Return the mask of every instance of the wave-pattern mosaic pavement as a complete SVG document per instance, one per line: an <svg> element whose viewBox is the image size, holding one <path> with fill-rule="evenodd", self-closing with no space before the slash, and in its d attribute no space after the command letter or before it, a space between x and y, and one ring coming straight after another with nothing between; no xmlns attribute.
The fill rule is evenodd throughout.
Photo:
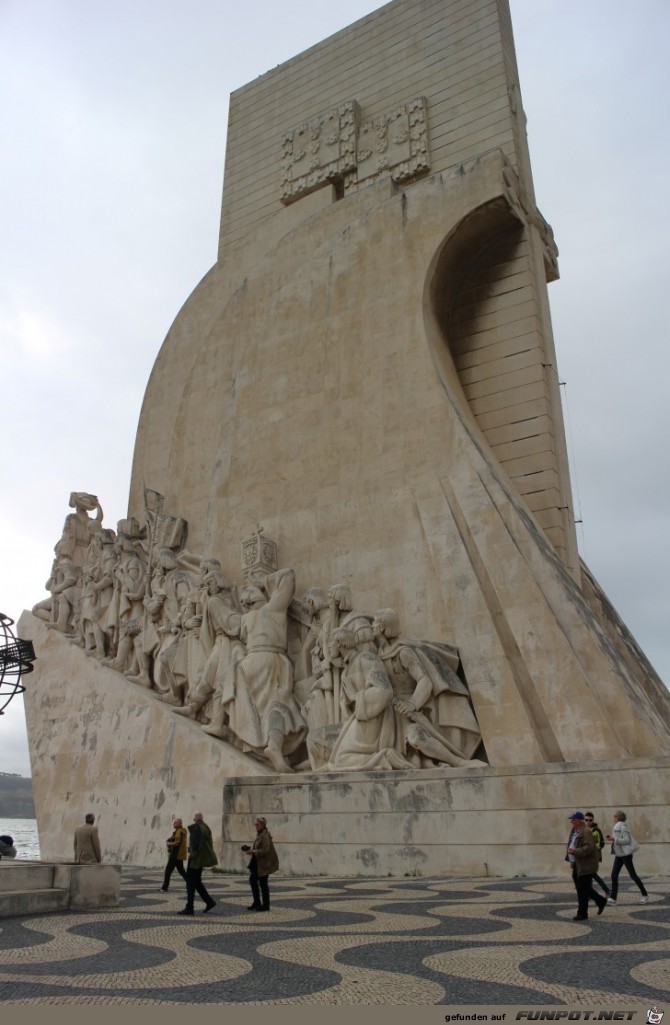
<svg viewBox="0 0 670 1025"><path fill-rule="evenodd" d="M245 877L213 875L206 882L218 905L207 915L179 916L185 892L180 879L167 895L159 891L162 875L152 870L124 869L121 906L103 911L26 916L0 920L0 1003L45 1004L227 1004L396 1005L524 1004L528 1006L637 1000L670 1001L670 878L646 880L651 903L640 907L638 890L621 888L618 905L584 922L572 922L577 900L570 880L358 879L273 879L271 912L260 915L246 911L251 894Z"/></svg>

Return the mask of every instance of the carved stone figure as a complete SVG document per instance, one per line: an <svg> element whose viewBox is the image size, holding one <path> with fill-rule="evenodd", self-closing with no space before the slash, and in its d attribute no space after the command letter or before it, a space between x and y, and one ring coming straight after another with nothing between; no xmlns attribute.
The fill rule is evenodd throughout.
<svg viewBox="0 0 670 1025"><path fill-rule="evenodd" d="M116 534L112 529L104 528L94 538L99 551L97 562L92 572L93 587L95 592L95 613L93 618L92 627L95 640L95 656L102 659L109 653L109 640L105 628L108 612L114 593L114 572L118 559L118 552L116 544Z"/></svg>
<svg viewBox="0 0 670 1025"><path fill-rule="evenodd" d="M342 660L341 685L344 705L348 714L331 754L327 770L358 769L389 769L412 768L411 763L396 750L396 718L393 706L393 687L382 662L378 656L369 651L357 651L354 632L348 628L337 628L332 634L333 655Z"/></svg>
<svg viewBox="0 0 670 1025"><path fill-rule="evenodd" d="M79 619L77 635L73 642L82 646L86 652L102 659L107 655L106 636L103 627L109 605L113 596L114 582L114 569L117 559L114 531L104 528L94 533L89 545L83 569L83 588L79 606Z"/></svg>
<svg viewBox="0 0 670 1025"><path fill-rule="evenodd" d="M93 628L93 618L95 614L95 594L92 577L92 571L86 567L83 572L81 595L78 602L78 612L75 625L75 632L69 639L75 644L84 648L87 653L91 653L95 648L95 638Z"/></svg>
<svg viewBox="0 0 670 1025"><path fill-rule="evenodd" d="M241 617L234 603L231 586L221 572L215 570L206 575L203 582L207 590L207 598L204 605L202 618L198 617L202 646L209 654L193 688L189 693L187 703L181 708L173 709L178 714L195 717L216 692L221 690L226 673L234 662L244 656L245 650L239 639ZM216 736L223 736L224 712L219 692L211 724L205 727L206 731Z"/></svg>
<svg viewBox="0 0 670 1025"><path fill-rule="evenodd" d="M169 547L161 547L159 551L147 593L144 597L143 604L145 609L142 636L140 670L138 675L130 677L132 681L151 688L154 679L154 666L161 652L167 649L173 642L180 629L181 599L187 597L191 590L191 582L185 571L179 569L176 557Z"/></svg>
<svg viewBox="0 0 670 1025"><path fill-rule="evenodd" d="M154 665L155 690L162 701L177 706L181 706L189 686L189 678L196 679L197 669L197 659L193 660L192 655L200 647L197 636L196 621L192 614L196 592L192 591L181 597L177 624L171 628L171 639L160 649ZM197 620L198 628L201 620Z"/></svg>
<svg viewBox="0 0 670 1025"><path fill-rule="evenodd" d="M241 623L241 639L246 644L247 654L230 668L223 685L222 704L228 718L228 726L243 749L269 761L279 772L294 771L286 758L297 753L305 737L306 727L293 693L293 667L287 656L287 611L295 590L295 579L292 569L283 569L266 577L263 583L266 593L257 586L260 581L242 589L241 600L244 612Z"/></svg>
<svg viewBox="0 0 670 1025"><path fill-rule="evenodd" d="M313 644L310 651L312 674L312 684L309 698L316 726L341 722L340 707L339 662L334 661L331 641L334 630L339 627L346 627L352 631L357 650L376 651L370 616L353 610L351 589L345 585L337 585L330 588L327 597L320 588L311 588L305 594L303 602L311 613L310 633L313 638Z"/></svg>
<svg viewBox="0 0 670 1025"><path fill-rule="evenodd" d="M295 579L292 569L267 571L276 561L276 545L259 531L243 544L243 567L246 583L240 596L221 571L221 561L180 550L188 529L185 521L162 514L162 495L148 491L146 528L133 518L118 522L118 533L101 527L102 511L95 496L73 493L70 500L76 512L67 517L47 586L51 596L34 607L33 613L109 666L151 690L178 714L201 720L203 730L269 762L277 771L420 768L441 765L473 767L487 764L474 757L482 743L466 684L458 677L459 651L451 645L401 639L398 613L382 608L374 616L354 609L351 589L346 585L307 588L301 600L294 597ZM75 565L71 552L75 551L82 565Z"/></svg>
<svg viewBox="0 0 670 1025"><path fill-rule="evenodd" d="M481 766L487 763L471 758L481 744L481 736L465 684L456 675L459 659L457 650L449 645L403 640L400 636L398 613L392 609L383 609L374 614L373 629L379 645L378 653L393 684L395 709L398 714L397 729L397 747L417 766L430 766L436 762L454 766Z"/></svg>
<svg viewBox="0 0 670 1025"><path fill-rule="evenodd" d="M66 516L61 537L62 553L70 558L78 574L81 574L92 537L102 528L103 511L96 496L82 492L71 492L68 505L76 511ZM90 517L88 513L95 510L96 514L95 518Z"/></svg>
<svg viewBox="0 0 670 1025"><path fill-rule="evenodd" d="M71 558L67 555L61 553L61 541L56 546L55 572L47 583L50 587L52 598L52 618L47 627L66 634L74 630L74 617L81 591L79 584L79 576Z"/></svg>
<svg viewBox="0 0 670 1025"><path fill-rule="evenodd" d="M109 607L106 622L106 629L110 636L113 645L118 645L115 658L104 661L111 667L130 676L138 674L143 663L143 640L144 600L146 584L146 571L143 551L140 544L141 532L136 520L118 521L118 561L114 571L115 580L113 597Z"/></svg>
<svg viewBox="0 0 670 1025"><path fill-rule="evenodd" d="M208 584L204 582L210 573L221 572L221 561L213 557L195 557L199 575L198 586L191 591L184 604L180 616L182 631L176 643L176 651L172 648L159 658L161 666L170 659L170 694L163 695L162 699L176 705L187 704L186 695L193 693L214 644L214 635L201 629L206 605L209 595ZM182 552L179 561L190 566L195 561L192 555ZM230 592L230 597L238 610L235 588L228 585Z"/></svg>

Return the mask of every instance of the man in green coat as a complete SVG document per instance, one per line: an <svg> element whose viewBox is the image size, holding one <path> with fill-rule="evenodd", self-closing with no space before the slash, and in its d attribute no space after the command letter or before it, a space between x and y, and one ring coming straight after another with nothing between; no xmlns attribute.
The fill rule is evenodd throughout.
<svg viewBox="0 0 670 1025"><path fill-rule="evenodd" d="M194 823L188 827L189 837L189 855L186 876L187 898L186 907L177 913L184 915L194 915L194 898L196 890L205 903L203 914L215 906L216 902L210 895L202 882L202 869L217 865L218 860L213 848L212 832L204 820L202 812L197 811L194 815Z"/></svg>

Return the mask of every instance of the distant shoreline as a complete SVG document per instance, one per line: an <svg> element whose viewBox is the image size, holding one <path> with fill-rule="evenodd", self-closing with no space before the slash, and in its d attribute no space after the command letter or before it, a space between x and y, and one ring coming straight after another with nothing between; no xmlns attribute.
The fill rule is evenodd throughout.
<svg viewBox="0 0 670 1025"><path fill-rule="evenodd" d="M0 772L0 818L36 819L36 814L33 796L32 779L12 773Z"/></svg>

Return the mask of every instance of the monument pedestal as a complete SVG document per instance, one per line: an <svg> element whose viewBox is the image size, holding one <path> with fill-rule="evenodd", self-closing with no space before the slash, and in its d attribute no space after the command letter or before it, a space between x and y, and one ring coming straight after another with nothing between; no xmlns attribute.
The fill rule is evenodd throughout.
<svg viewBox="0 0 670 1025"><path fill-rule="evenodd" d="M604 834L610 831L615 810L626 808L633 833L642 847L635 861L642 876L666 872L669 854L670 818L667 781L670 757L665 758L472 769L446 769L376 772L352 772L227 779L224 790L222 867L231 870L247 865L239 846L252 838L254 817L265 815L277 849L282 875L367 876L564 876L567 870L564 858L569 827L568 814L576 809L593 809ZM603 853L602 875L609 874L612 859L607 846Z"/></svg>

